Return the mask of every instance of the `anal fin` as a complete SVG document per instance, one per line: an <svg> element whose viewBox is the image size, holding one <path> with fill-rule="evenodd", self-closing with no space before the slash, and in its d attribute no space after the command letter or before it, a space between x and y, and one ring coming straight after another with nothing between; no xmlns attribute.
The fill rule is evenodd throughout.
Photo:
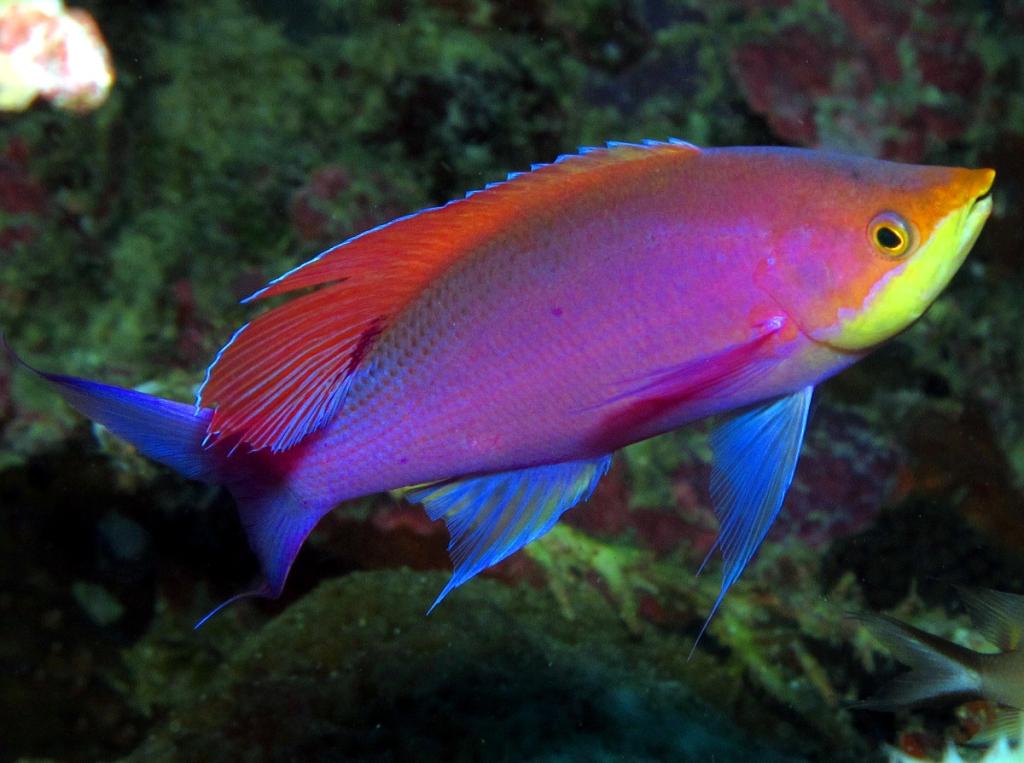
<svg viewBox="0 0 1024 763"><path fill-rule="evenodd" d="M432 605L431 610L451 591L483 570L497 563L549 531L563 513L578 503L589 498L601 477L608 471L612 456L606 455L595 459L538 466L520 470L447 481L412 490L407 496L410 501L422 503L431 519L445 518L451 537L449 548L454 567L453 576Z"/></svg>

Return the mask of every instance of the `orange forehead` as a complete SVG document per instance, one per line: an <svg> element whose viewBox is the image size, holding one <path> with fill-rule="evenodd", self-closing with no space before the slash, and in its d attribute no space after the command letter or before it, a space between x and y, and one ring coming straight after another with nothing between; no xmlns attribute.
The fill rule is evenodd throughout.
<svg viewBox="0 0 1024 763"><path fill-rule="evenodd" d="M962 207L987 192L991 186L995 175L994 171L986 169L945 168L929 168L935 172L928 172L927 178L932 182L919 187L907 188L894 187L891 191L893 210L901 213L915 227L922 238L929 238L936 224L951 212Z"/></svg>
<svg viewBox="0 0 1024 763"><path fill-rule="evenodd" d="M749 184L745 213L769 221L772 255L758 271L757 279L792 310L800 314L804 328L829 326L841 312L858 310L875 287L915 254L918 246L929 239L942 221L970 204L990 188L995 173L985 170L908 165L820 152L786 149L729 149L722 156L737 178ZM888 256L876 249L869 234L871 222L881 213L892 213L907 222L915 243L905 258Z"/></svg>
<svg viewBox="0 0 1024 763"><path fill-rule="evenodd" d="M722 180L737 202L745 186L753 204L783 215L800 214L802 210L826 211L843 223L855 222L848 217L870 215L888 208L899 212L927 230L948 213L980 195L990 186L994 171L905 164L821 151L780 148L728 148L703 151L707 179Z"/></svg>

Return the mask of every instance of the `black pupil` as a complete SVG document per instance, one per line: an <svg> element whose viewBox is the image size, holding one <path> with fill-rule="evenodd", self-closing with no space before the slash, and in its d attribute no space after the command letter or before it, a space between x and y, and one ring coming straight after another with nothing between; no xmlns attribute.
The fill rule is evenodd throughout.
<svg viewBox="0 0 1024 763"><path fill-rule="evenodd" d="M876 241L883 247L892 250L897 249L902 245L903 241L902 237L894 229L884 226L878 229L876 233Z"/></svg>

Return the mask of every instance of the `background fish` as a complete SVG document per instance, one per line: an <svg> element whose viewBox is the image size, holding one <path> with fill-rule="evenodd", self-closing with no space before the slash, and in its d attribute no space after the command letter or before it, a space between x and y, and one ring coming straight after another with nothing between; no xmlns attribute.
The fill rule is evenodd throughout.
<svg viewBox="0 0 1024 763"><path fill-rule="evenodd" d="M985 638L999 649L999 653L979 653L885 615L861 614L855 616L895 657L912 669L886 686L876 696L855 705L866 709L889 710L943 697L983 697L1008 708L1024 709L1024 653L1020 649L1024 625L1024 596L991 590L959 588L959 592L975 626ZM996 716L996 724L977 737L978 741L992 740L1002 735L1020 738L1020 712L1004 712Z"/></svg>
<svg viewBox="0 0 1024 763"><path fill-rule="evenodd" d="M448 523L455 573L440 596L548 531L562 513L591 494L615 450L694 420L739 409L713 433L712 493L722 529L716 545L725 559L724 581L715 608L755 552L778 512L796 466L813 388L916 320L950 279L975 241L991 209L992 171L913 166L803 150L760 148L702 149L680 142L611 145L537 167L454 203L394 221L344 242L274 281L249 300L303 292L239 329L210 367L194 407L71 377L41 373L75 408L189 477L225 484L232 492L267 581L253 593L278 595L299 547L318 519L342 500L383 490L418 484L408 496Z"/></svg>

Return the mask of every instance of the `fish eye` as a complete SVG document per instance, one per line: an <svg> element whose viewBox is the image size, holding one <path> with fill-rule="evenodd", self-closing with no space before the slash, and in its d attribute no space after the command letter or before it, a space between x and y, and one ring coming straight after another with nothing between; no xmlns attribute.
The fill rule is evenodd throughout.
<svg viewBox="0 0 1024 763"><path fill-rule="evenodd" d="M901 257L909 251L912 241L912 236L910 227L902 217L891 212L883 212L875 217L871 222L868 229L869 238L877 251L888 257Z"/></svg>

